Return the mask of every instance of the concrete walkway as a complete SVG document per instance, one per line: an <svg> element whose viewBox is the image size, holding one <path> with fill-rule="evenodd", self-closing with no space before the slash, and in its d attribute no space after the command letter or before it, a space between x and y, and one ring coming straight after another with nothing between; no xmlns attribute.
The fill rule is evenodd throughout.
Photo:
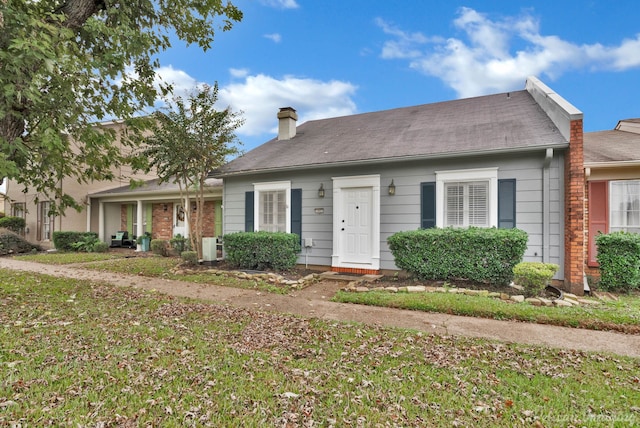
<svg viewBox="0 0 640 428"><path fill-rule="evenodd" d="M542 325L529 323L495 320L348 304L330 302L327 283L321 286L313 285L299 292L286 296L229 287L196 284L187 282L101 272L74 267L47 265L3 257L0 260L0 268L34 272L89 281L105 281L115 285L154 290L171 295L204 299L217 303L252 309L292 314L303 317L378 325L419 330L435 334L473 337L499 341L507 343L518 343L556 348L609 353L640 358L640 335L634 335ZM334 291L342 285L333 283Z"/></svg>

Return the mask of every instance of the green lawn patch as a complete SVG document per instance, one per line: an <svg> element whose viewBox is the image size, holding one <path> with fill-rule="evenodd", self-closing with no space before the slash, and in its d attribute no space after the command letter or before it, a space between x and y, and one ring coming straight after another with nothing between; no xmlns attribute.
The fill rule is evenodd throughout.
<svg viewBox="0 0 640 428"><path fill-rule="evenodd" d="M544 426L637 426L640 422L640 360L600 354L493 343L481 340L439 336L410 331L298 318L204 303L147 291L0 269L0 426L391 426L487 426L498 427L531 426L537 422Z"/></svg>
<svg viewBox="0 0 640 428"><path fill-rule="evenodd" d="M545 307L535 306L525 303L512 303L493 298L449 293L395 293L376 291L361 293L340 291L334 296L333 301L412 310L505 320L512 320L571 327L577 327L598 330L610 330L640 335L640 295L621 295L616 302L604 302L597 306L565 307Z"/></svg>

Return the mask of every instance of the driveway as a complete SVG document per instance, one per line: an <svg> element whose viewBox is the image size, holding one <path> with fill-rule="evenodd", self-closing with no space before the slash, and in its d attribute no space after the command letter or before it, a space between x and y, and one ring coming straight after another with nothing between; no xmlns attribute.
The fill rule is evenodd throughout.
<svg viewBox="0 0 640 428"><path fill-rule="evenodd" d="M303 317L413 329L435 334L472 337L499 341L506 343L518 343L556 348L609 353L640 358L640 335L633 335L509 321L504 321L358 305L329 302L330 298L344 283L332 281L322 281L290 295L285 296L236 288L198 284L164 279L102 272L67 266L55 266L23 261L6 257L0 257L0 268L19 270L90 281L103 281L119 286L156 290L170 295L202 299L215 303L264 311L286 313Z"/></svg>

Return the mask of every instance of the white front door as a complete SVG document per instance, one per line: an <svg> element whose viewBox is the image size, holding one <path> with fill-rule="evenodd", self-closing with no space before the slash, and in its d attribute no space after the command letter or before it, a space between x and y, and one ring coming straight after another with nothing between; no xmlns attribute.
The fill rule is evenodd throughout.
<svg viewBox="0 0 640 428"><path fill-rule="evenodd" d="M186 231L185 214L185 210L181 203L175 203L174 206L173 237L179 234L185 237L187 236Z"/></svg>
<svg viewBox="0 0 640 428"><path fill-rule="evenodd" d="M372 245L372 212L371 208L372 204L372 188L351 188L349 189L343 189L343 214L341 220L341 230L340 236L342 241L340 246L341 260L346 263L371 263Z"/></svg>
<svg viewBox="0 0 640 428"><path fill-rule="evenodd" d="M363 175L361 176L333 177L333 244L332 267L339 268L361 270L379 270L380 266L380 175Z"/></svg>

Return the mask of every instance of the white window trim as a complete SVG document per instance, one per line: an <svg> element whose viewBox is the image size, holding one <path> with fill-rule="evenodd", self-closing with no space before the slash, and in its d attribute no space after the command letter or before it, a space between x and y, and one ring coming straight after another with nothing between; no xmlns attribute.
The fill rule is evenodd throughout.
<svg viewBox="0 0 640 428"><path fill-rule="evenodd" d="M613 224L614 218L615 217L613 214L614 209L612 201L614 185L618 183L623 183L636 182L640 183L640 180L633 179L631 180L610 180L608 186L608 199L607 203L608 205L609 229L611 230L615 229L616 231L620 230L625 231L629 229L637 229L640 225L618 224Z"/></svg>
<svg viewBox="0 0 640 428"><path fill-rule="evenodd" d="M254 229L259 232L260 222L260 192L276 191L285 190L286 212L286 233L291 233L291 181L280 181L276 182L254 183Z"/></svg>
<svg viewBox="0 0 640 428"><path fill-rule="evenodd" d="M498 217L498 167L471 169L458 170L436 171L436 226L440 228L444 228L445 218L445 183L458 182L485 181L489 181L489 227L497 227Z"/></svg>

